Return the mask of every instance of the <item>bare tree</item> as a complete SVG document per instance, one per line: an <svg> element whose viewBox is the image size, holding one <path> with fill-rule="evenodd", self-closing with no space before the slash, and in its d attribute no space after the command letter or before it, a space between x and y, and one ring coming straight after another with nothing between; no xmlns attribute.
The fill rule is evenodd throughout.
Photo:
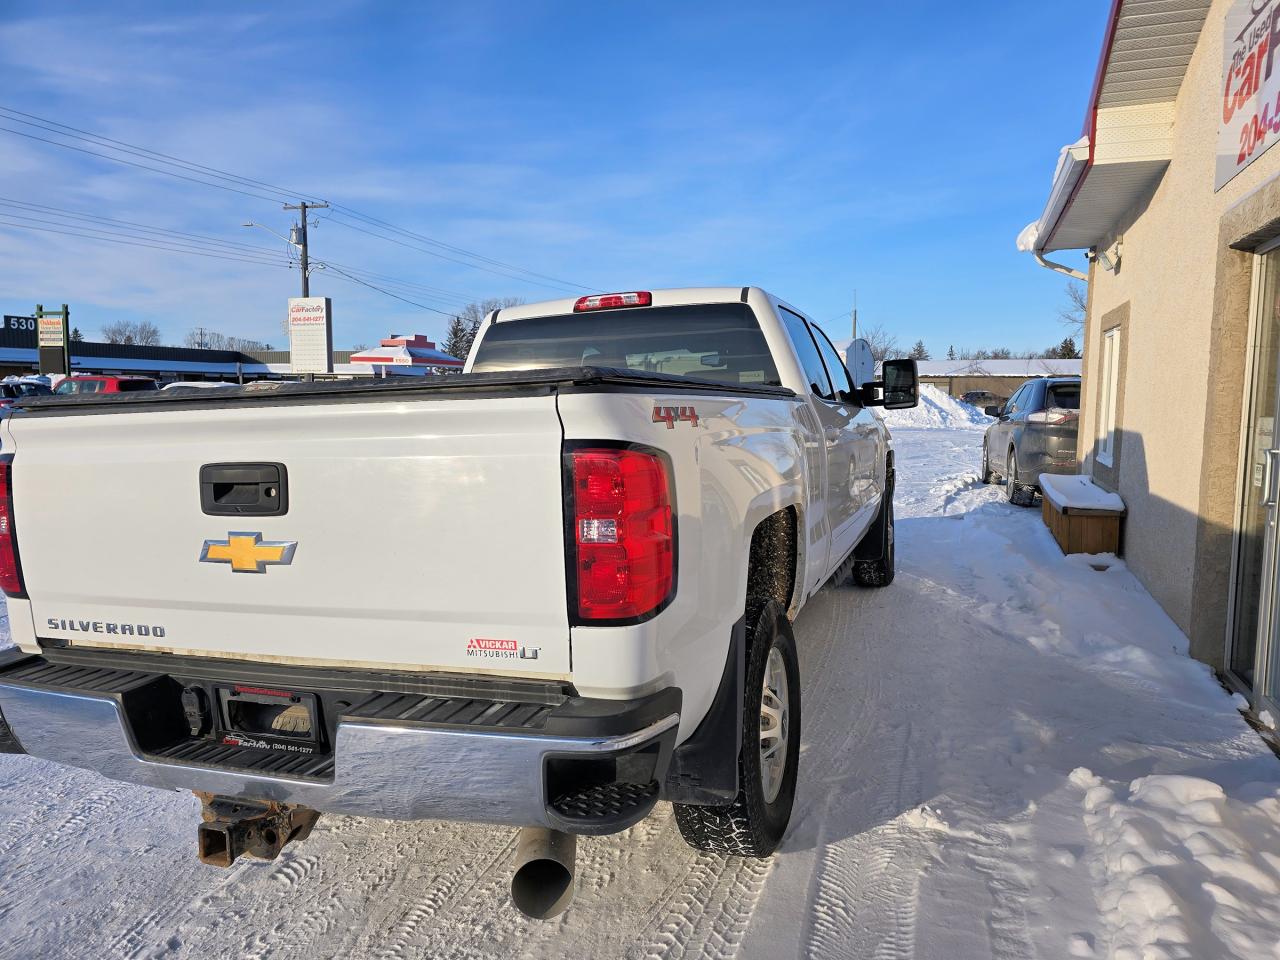
<svg viewBox="0 0 1280 960"><path fill-rule="evenodd" d="M1059 310L1060 321L1076 332L1083 330L1088 304L1088 292L1085 284L1074 280L1068 282L1065 288L1068 304Z"/></svg>
<svg viewBox="0 0 1280 960"><path fill-rule="evenodd" d="M859 338L867 341L870 347L873 358L877 361L898 357L902 355L902 351L895 336L879 324L860 329L858 330Z"/></svg>
<svg viewBox="0 0 1280 960"><path fill-rule="evenodd" d="M107 343L147 346L155 346L161 343L161 334L159 328L147 321L128 321L120 320L107 325L102 328L102 333Z"/></svg>
<svg viewBox="0 0 1280 960"><path fill-rule="evenodd" d="M990 351L990 359L999 360L1011 359L1013 355L1011 350L1007 348L995 348Z"/></svg>
<svg viewBox="0 0 1280 960"><path fill-rule="evenodd" d="M486 316L493 310L519 305L524 302L522 298L512 297L491 298L467 304L451 322L445 345L445 352L461 359L466 357L477 333Z"/></svg>
<svg viewBox="0 0 1280 960"><path fill-rule="evenodd" d="M271 349L270 344L250 339L228 335L203 328L197 328L188 332L184 339L183 345L187 347L207 349L244 352L267 351Z"/></svg>

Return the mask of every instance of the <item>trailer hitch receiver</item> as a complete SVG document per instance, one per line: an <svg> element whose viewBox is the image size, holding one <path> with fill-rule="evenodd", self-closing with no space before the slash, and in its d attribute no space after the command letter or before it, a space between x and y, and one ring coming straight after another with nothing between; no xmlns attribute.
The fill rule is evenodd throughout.
<svg viewBox="0 0 1280 960"><path fill-rule="evenodd" d="M197 793L203 804L202 821L198 828L198 855L202 862L221 867L230 867L239 856L246 855L266 860L275 859L286 844L308 837L319 816L319 811L298 805Z"/></svg>

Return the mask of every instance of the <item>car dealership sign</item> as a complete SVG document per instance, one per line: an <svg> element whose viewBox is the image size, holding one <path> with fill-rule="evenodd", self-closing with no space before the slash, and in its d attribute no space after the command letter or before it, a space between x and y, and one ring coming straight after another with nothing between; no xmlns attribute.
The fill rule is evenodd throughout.
<svg viewBox="0 0 1280 960"><path fill-rule="evenodd" d="M1225 19L1224 54L1221 109L1215 175L1215 191L1222 187L1280 139L1280 0L1235 0Z"/></svg>
<svg viewBox="0 0 1280 960"><path fill-rule="evenodd" d="M332 310L330 298L324 297L289 298L288 309L288 325L290 344L291 369L294 374L332 373Z"/></svg>

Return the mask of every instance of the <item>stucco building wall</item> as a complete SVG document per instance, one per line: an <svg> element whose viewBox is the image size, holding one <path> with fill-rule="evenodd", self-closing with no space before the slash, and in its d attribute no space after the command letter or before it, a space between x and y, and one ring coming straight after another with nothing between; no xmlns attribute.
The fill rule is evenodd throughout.
<svg viewBox="0 0 1280 960"><path fill-rule="evenodd" d="M1225 579L1239 459L1239 426L1248 325L1248 254L1229 248L1237 237L1257 228L1271 202L1241 204L1280 172L1280 145L1273 148L1215 194L1214 169L1221 98L1223 23L1230 0L1214 0L1176 101L1171 163L1159 183L1127 213L1102 248L1121 240L1121 264L1114 274L1092 264L1080 453L1095 460L1099 411L1102 336L1111 326L1122 325L1121 377L1117 421L1120 448L1113 471L1094 464L1095 479L1121 493L1129 510L1124 549L1130 566L1174 620L1192 639L1194 653L1211 662L1220 660L1225 624ZM1260 208L1243 218L1229 216L1236 206Z"/></svg>

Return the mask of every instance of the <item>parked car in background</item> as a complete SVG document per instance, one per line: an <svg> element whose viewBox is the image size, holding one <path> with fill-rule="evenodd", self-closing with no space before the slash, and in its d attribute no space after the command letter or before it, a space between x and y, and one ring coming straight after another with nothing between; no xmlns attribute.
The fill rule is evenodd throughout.
<svg viewBox="0 0 1280 960"><path fill-rule="evenodd" d="M988 406L985 413L998 419L984 433L981 480L990 484L997 475L1004 478L1008 501L1023 506L1032 506L1042 473L1070 474L1078 471L1076 450L1081 382L1080 377L1050 377L1030 380L1024 383L1002 407Z"/></svg>
<svg viewBox="0 0 1280 960"><path fill-rule="evenodd" d="M52 395L52 389L46 384L38 380L22 378L9 378L0 383L0 414L6 413L16 400L27 397Z"/></svg>
<svg viewBox="0 0 1280 960"><path fill-rule="evenodd" d="M88 393L117 393L147 391L154 391L158 389L156 381L150 378L133 376L108 376L74 375L59 382L53 393L60 395Z"/></svg>
<svg viewBox="0 0 1280 960"><path fill-rule="evenodd" d="M981 408L992 406L1002 406L1008 398L984 390L965 392L960 398L962 402Z"/></svg>

